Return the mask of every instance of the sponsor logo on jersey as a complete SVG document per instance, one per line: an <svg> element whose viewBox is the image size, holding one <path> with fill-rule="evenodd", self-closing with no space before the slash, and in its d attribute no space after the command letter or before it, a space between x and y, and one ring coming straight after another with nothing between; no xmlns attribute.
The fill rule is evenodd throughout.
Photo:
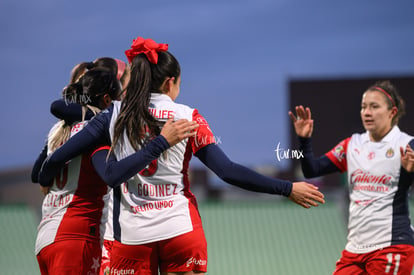
<svg viewBox="0 0 414 275"><path fill-rule="evenodd" d="M392 177L384 174L382 175L376 175L369 173L371 172L364 171L360 169L357 169L352 173L350 177L350 181L351 185L363 183L379 184L383 184L387 185L391 183L391 181Z"/></svg>
<svg viewBox="0 0 414 275"><path fill-rule="evenodd" d="M186 263L186 267L190 267L192 265L196 265L203 266L207 264L207 260L197 259L193 257L191 257Z"/></svg>
<svg viewBox="0 0 414 275"><path fill-rule="evenodd" d="M168 119L174 117L175 113L174 111L170 110L160 110L162 109L149 108L149 111L155 118L160 119Z"/></svg>
<svg viewBox="0 0 414 275"><path fill-rule="evenodd" d="M133 269L120 269L112 268L110 274L116 275L120 275L135 274L135 270Z"/></svg>

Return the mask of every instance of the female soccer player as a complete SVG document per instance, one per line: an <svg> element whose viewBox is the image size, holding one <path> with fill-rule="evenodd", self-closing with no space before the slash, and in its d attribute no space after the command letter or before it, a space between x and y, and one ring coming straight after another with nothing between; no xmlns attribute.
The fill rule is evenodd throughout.
<svg viewBox="0 0 414 275"><path fill-rule="evenodd" d="M127 83L128 85L130 74L130 69L128 65L121 60L108 57L101 57L92 62L82 62L74 67L71 73L71 82L73 82L80 78L87 71L96 68L107 68L115 74L120 82L123 91L118 95L116 99L119 100L123 98L125 94ZM106 226L102 251L102 258L100 275L103 275L109 272L110 261L112 244L114 240L112 226L112 189L110 189L108 196L108 208L107 206L108 220ZM63 119L68 126L74 121L82 121L82 106L74 102L68 102L62 99L53 102L51 106L51 113L58 118ZM85 115L86 120L91 118L95 115L89 110Z"/></svg>
<svg viewBox="0 0 414 275"><path fill-rule="evenodd" d="M173 146L150 164L146 169L139 171L131 178L114 188L114 226L115 240L112 251L111 272L143 274L158 274L158 270L163 274L204 274L207 269L207 246L195 197L191 192L188 177L188 167L190 159L193 154L221 178L228 183L253 191L283 195L302 206L308 208L324 202L323 196L314 185L303 182L292 182L263 176L228 159L215 143L213 134L207 122L196 109L174 102L180 91L181 73L179 63L168 50L168 44L159 44L152 40L139 37L133 41L131 48L125 52L131 64L131 77L125 97L122 102L115 102L107 111L95 117L82 131L53 154L44 165L41 174L41 181L48 182L65 161L103 140L110 140L112 144L111 150L120 161L137 151L159 132L159 124L171 117L196 121L199 125L196 135Z"/></svg>
<svg viewBox="0 0 414 275"><path fill-rule="evenodd" d="M73 159L63 170L62 174L54 179L53 184L47 188L46 195L42 207L42 219L38 228L38 234L36 242L36 253L40 269L42 274L82 274L97 274L100 264L102 231L106 218L105 207L106 203L107 187L106 183L100 179L91 164L91 159L95 152L90 152ZM81 104L94 112L98 112L100 108L105 108L121 91L118 80L110 71L93 70L83 75L78 81L66 87L64 93L66 99ZM72 127L67 127L64 122L58 122L51 130L49 134L47 148L49 154L57 148L69 138L65 133L64 129L69 128L72 135L83 127L83 122L75 123ZM97 151L103 149L98 147Z"/></svg>
<svg viewBox="0 0 414 275"><path fill-rule="evenodd" d="M128 169L139 167L142 169L169 147L169 143L174 144L176 139L177 131L171 120L168 121L160 135L139 152L118 163L112 156L108 158L109 146L100 146L80 156L73 158L63 169L61 174L53 179L53 185L45 187L47 191L42 207L42 219L38 228L38 234L36 242L36 253L42 275L47 274L98 274L100 265L102 238L106 220L107 186L95 170L103 169L110 165L111 169L122 170L121 174L127 174ZM77 102L96 112L102 108L106 108L121 90L119 83L114 74L106 70L95 69L85 73L77 82L66 87L64 91L65 99ZM50 132L48 140L48 147L49 154L69 138L62 135L62 124L58 122ZM83 128L84 122L74 123L71 129L71 135L75 134ZM185 128L180 133L186 138L192 134L186 133L192 130ZM102 179L109 181L111 175L107 175Z"/></svg>
<svg viewBox="0 0 414 275"><path fill-rule="evenodd" d="M313 122L310 109L302 106L297 106L295 116L291 111L289 114L299 139L305 158L301 159L303 174L308 178L315 177L334 172L347 172L350 197L348 231L348 241L340 259L336 265L335 275L362 274L411 274L414 261L414 231L410 224L408 202L408 191L414 177L414 154L412 148L414 144L414 138L401 131L397 125L400 118L404 113L404 102L394 86L388 81L379 81L365 91L362 97L361 108L361 119L366 132L361 134L357 133L343 140L329 152L319 158L314 158L311 145L311 137L313 130Z"/></svg>

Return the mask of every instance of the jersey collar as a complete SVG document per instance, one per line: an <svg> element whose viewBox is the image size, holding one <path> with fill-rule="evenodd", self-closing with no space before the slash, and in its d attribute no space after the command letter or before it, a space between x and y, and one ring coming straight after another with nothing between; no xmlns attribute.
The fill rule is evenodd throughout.
<svg viewBox="0 0 414 275"><path fill-rule="evenodd" d="M173 100L168 95L159 93L151 93L151 100L158 101L169 101L173 102Z"/></svg>
<svg viewBox="0 0 414 275"><path fill-rule="evenodd" d="M398 126L393 126L393 127L389 133L379 142L383 143L387 143L392 141L394 137L400 134L401 132ZM363 143L368 142L370 141L369 136L369 134L367 130L363 136Z"/></svg>

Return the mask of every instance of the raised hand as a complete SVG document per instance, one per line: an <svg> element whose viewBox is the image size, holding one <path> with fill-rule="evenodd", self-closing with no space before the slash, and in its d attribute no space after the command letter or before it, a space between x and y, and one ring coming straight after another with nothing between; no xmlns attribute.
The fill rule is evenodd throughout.
<svg viewBox="0 0 414 275"><path fill-rule="evenodd" d="M196 129L200 126L194 121L189 121L186 119L182 119L175 121L174 122L173 118L169 118L163 127L160 134L166 139L170 146L173 146L183 140L183 139L195 136L196 132L195 129Z"/></svg>
<svg viewBox="0 0 414 275"><path fill-rule="evenodd" d="M310 108L306 107L306 109L301 105L295 107L296 114L295 114L291 111L288 113L293 123L295 130L296 134L301 137L311 137L313 130L313 121L311 117L311 113Z"/></svg>
<svg viewBox="0 0 414 275"><path fill-rule="evenodd" d="M325 203L324 196L319 190L318 192L318 187L317 187L312 184L311 184L304 182L294 182L293 184L291 193L288 198L295 203L299 204L300 205L305 208L309 208L313 206L315 207L319 205L318 203L324 204Z"/></svg>
<svg viewBox="0 0 414 275"><path fill-rule="evenodd" d="M400 147L401 159L401 164L406 171L410 172L414 172L414 152L412 148L411 148L409 144L407 144L405 151L404 153L404 147Z"/></svg>

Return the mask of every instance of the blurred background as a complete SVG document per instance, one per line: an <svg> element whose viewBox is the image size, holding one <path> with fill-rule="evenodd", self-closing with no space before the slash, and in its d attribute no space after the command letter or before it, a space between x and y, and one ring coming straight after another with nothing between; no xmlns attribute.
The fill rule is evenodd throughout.
<svg viewBox="0 0 414 275"><path fill-rule="evenodd" d="M325 0L187 1L78 1L24 0L18 1L2 0L0 4L1 40L0 49L1 94L5 102L0 110L1 125L0 192L0 274L39 274L33 248L37 225L40 219L42 198L37 185L30 183L31 167L43 146L47 133L56 120L49 112L50 103L61 96L62 88L68 83L71 69L78 63L106 56L126 60L124 52L138 36L169 44L169 49L178 59L182 68L181 94L176 101L197 108L210 124L219 145L232 160L270 176L294 180L304 180L297 159L277 157L275 149L296 150L297 144L287 112L298 104L310 106L315 120L314 151L319 156L353 133L363 131L359 118L360 99L365 89L377 80L391 79L406 100L407 112L400 124L402 130L414 135L414 126L411 122L414 84L414 16L414 1L395 2L380 0L334 2ZM191 165L192 190L198 198L209 246L209 274L331 274L346 242L347 194L344 181L345 175L333 175L312 180L326 195L327 203L321 207L305 210L284 198L244 191L225 184L203 166L196 158Z"/></svg>

